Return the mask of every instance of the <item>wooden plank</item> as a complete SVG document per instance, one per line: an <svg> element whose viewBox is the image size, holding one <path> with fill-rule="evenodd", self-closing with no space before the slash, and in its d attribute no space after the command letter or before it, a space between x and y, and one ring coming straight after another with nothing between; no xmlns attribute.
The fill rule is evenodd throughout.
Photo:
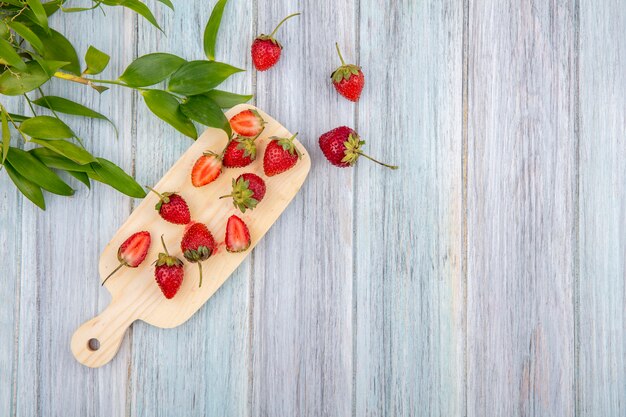
<svg viewBox="0 0 626 417"><path fill-rule="evenodd" d="M2 268L3 284L0 289L0 410L9 410L12 416L15 405L15 401L17 349L17 334L20 303L20 276L21 264L20 260L21 246L21 231L22 203L21 195L3 169L0 173L0 223L2 227L2 233L0 233L0 251L8 255L10 260L5 263ZM23 114L23 102L21 98L11 98L3 97L3 105L9 112ZM12 138L12 146L17 145L19 136L16 132Z"/></svg>
<svg viewBox="0 0 626 417"><path fill-rule="evenodd" d="M248 399L248 313L250 262L248 258L204 307L197 312L185 325L169 330L158 329L140 322L133 326L133 354L131 396L128 406L128 414L135 416L174 416L184 410L185 415L242 416L246 414ZM157 15L167 36L150 29L144 21L139 23L139 55L156 51L172 52L188 59L203 59L202 35L214 1L175 1L175 14L168 13ZM138 137L136 155L137 179L143 184L151 184L158 180L193 142L154 117L140 101L136 107ZM248 2L230 1L226 7L217 45L217 59L248 70L250 66L250 58L247 50L252 34L253 8ZM252 90L252 75L248 72L234 76L223 85L225 90L249 94Z"/></svg>
<svg viewBox="0 0 626 417"><path fill-rule="evenodd" d="M356 320L355 339L355 416L462 416L464 411L464 308L462 266L462 47L463 14L462 2L408 2L398 9L393 1L383 2L368 0L360 3L360 61L366 76L365 90L359 105L357 130L366 142L364 150L375 157L400 166L399 171L392 171L362 159L356 168L355 235L354 284Z"/></svg>
<svg viewBox="0 0 626 417"><path fill-rule="evenodd" d="M469 11L468 64L468 170L467 385L467 416L574 416L574 308L573 304L576 200L575 59L575 2L537 2L489 1L471 3Z"/></svg>
<svg viewBox="0 0 626 417"><path fill-rule="evenodd" d="M284 47L279 64L266 72L255 73L257 84L257 105L273 116L290 130L299 132L299 137L312 156L313 168L301 192L256 249L253 268L253 299L251 416L349 416L352 411L352 177L352 171L335 169L327 165L317 147L317 138L325 131L343 124L354 124L354 106L336 94L328 77L338 62L334 47L334 41L339 41L348 55L353 55L355 40L356 5L354 1L340 2L324 0L303 8L287 1L258 3L258 33L269 33L280 20L291 13L300 11L304 14L289 21L280 29L277 37Z"/></svg>
<svg viewBox="0 0 626 417"><path fill-rule="evenodd" d="M116 362L96 373L76 362L68 348L71 334L78 324L95 314L109 302L109 294L98 286L98 253L131 209L129 199L98 183L90 192L73 180L77 192L75 198L63 198L47 195L48 211L42 212L27 201L23 203L21 240L27 249L21 251L19 335L16 416L96 415L121 416L125 414L126 379L129 350L123 347ZM132 113L127 91L113 89L101 95L87 87L56 80L46 90L49 94L60 95L84 104L110 116L115 121L121 136L116 140L112 127L105 122L71 117L64 117L93 152L117 163L127 170L131 171ZM97 10L88 13L56 15L51 21L53 27L65 32L83 56L89 43L112 55L111 65L101 76L115 79L133 55L135 14L117 9L108 9L106 18Z"/></svg>
<svg viewBox="0 0 626 417"><path fill-rule="evenodd" d="M624 160L624 142L626 135L626 40L621 29L626 25L626 1L608 0L599 2L582 1L580 5L580 233L579 249L580 257L580 272L578 294L579 319L578 330L579 354L577 392L578 392L578 416L622 416L626 414L626 293L625 288L626 266L626 164Z"/></svg>

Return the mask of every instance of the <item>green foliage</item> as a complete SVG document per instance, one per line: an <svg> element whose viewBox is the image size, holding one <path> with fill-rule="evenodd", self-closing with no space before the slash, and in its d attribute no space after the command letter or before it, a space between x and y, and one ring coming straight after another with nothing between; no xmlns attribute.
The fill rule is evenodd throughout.
<svg viewBox="0 0 626 417"><path fill-rule="evenodd" d="M134 179L112 162L92 155L84 146L71 127L58 114L105 120L112 124L111 120L99 112L63 97L45 95L41 88L52 78L74 83L77 88L92 88L101 93L113 86L120 86L140 92L149 110L156 116L186 136L197 139L196 123L222 129L230 136L230 126L222 110L249 100L253 97L214 89L231 76L243 70L215 60L215 48L217 36L227 0L217 0L204 32L204 49L208 60L189 62L178 56L167 53L153 53L142 56L131 62L120 76L113 80L92 78L107 69L110 59L108 54L92 46L85 52L83 65L75 48L65 36L49 26L48 17L59 11L66 13L94 11L105 6L131 9L160 30L159 25L153 13L142 0L92 0L92 5L83 7L65 7L66 0L3 0L0 4L0 96L23 96L32 110L33 116L12 113L0 103L1 138L0 153L0 169L4 169L19 191L37 206L45 210L44 191L66 196L72 195L75 191L63 180L69 175L87 187L91 186L91 180L106 184L131 197L143 198L146 192ZM174 8L171 0L156 0L166 7ZM21 144L26 142L36 146L27 151L23 150ZM49 114L37 114L35 108L43 108ZM59 172L65 173L66 177L58 176Z"/></svg>

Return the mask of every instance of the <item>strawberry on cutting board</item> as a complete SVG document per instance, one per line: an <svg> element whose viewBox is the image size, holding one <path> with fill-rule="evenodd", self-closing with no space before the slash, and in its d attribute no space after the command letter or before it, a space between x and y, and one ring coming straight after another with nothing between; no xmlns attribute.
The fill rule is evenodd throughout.
<svg viewBox="0 0 626 417"><path fill-rule="evenodd" d="M179 290L184 278L184 269L183 262L179 259L173 256L170 256L164 241L163 236L161 236L161 241L165 252L159 253L155 266L155 279L159 287L166 298L169 299L173 298Z"/></svg>
<svg viewBox="0 0 626 417"><path fill-rule="evenodd" d="M190 210L184 198L173 192L169 192L161 193L149 187L146 188L155 193L159 198L159 202L155 206L155 210L157 210L163 219L174 224L188 224L191 220Z"/></svg>
<svg viewBox="0 0 626 417"><path fill-rule="evenodd" d="M365 80L364 75L360 67L352 64L346 64L341 54L338 44L336 42L336 49L342 65L339 67L330 75L334 86L338 93L351 101L355 102L359 99L364 87Z"/></svg>
<svg viewBox="0 0 626 417"><path fill-rule="evenodd" d="M264 180L256 174L250 173L245 173L232 181L232 194L221 196L220 199L225 198L232 197L234 206L239 209L243 214L248 209L253 210L266 194L266 186Z"/></svg>
<svg viewBox="0 0 626 417"><path fill-rule="evenodd" d="M198 158L193 167L191 173L191 182L196 187L201 187L210 183L217 179L220 176L223 164L220 156L210 151L208 151Z"/></svg>
<svg viewBox="0 0 626 417"><path fill-rule="evenodd" d="M145 231L141 231L133 234L120 245L117 255L120 264L108 275L102 283L102 285L113 275L120 269L123 267L137 268L145 259L148 251L151 245L151 236L149 232Z"/></svg>
<svg viewBox="0 0 626 417"><path fill-rule="evenodd" d="M229 120L231 129L239 135L245 137L256 137L261 134L266 123L257 111L252 109L248 109L238 113Z"/></svg>
<svg viewBox="0 0 626 417"><path fill-rule="evenodd" d="M259 71L266 71L277 63L281 57L282 45L273 37L281 25L287 20L293 17L300 15L300 13L295 13L284 18L275 28L270 35L261 34L254 40L251 49L251 55L254 66Z"/></svg>
<svg viewBox="0 0 626 417"><path fill-rule="evenodd" d="M190 262L194 263L198 263L199 271L199 287L202 286L203 271L201 262L207 260L211 255L215 253L217 246L212 234L204 224L195 222L190 224L187 228L181 242L181 249L185 258Z"/></svg>
<svg viewBox="0 0 626 417"><path fill-rule="evenodd" d="M256 158L256 153L257 151L255 141L256 138L239 137L234 138L229 141L224 151L223 162L224 167L231 168L244 167L250 165Z"/></svg>
<svg viewBox="0 0 626 417"><path fill-rule="evenodd" d="M228 220L226 228L225 239L226 248L228 252L241 252L247 250L250 246L251 242L249 230L244 221L236 215L232 215Z"/></svg>
<svg viewBox="0 0 626 417"><path fill-rule="evenodd" d="M264 169L264 173L268 176L273 176L284 172L292 168L297 162L301 155L293 142L298 133L288 138L271 137L269 142L265 150L263 165Z"/></svg>

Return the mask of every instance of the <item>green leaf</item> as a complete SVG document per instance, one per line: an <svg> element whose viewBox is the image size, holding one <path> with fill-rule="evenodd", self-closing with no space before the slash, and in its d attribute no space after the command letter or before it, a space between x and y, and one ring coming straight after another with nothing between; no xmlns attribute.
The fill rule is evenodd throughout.
<svg viewBox="0 0 626 417"><path fill-rule="evenodd" d="M18 173L10 164L6 164L5 168L9 176L21 193L25 196L32 202L43 210L46 210L45 202L41 188Z"/></svg>
<svg viewBox="0 0 626 417"><path fill-rule="evenodd" d="M47 190L53 193L66 196L73 195L74 191L71 187L61 180L59 176L31 154L15 147L11 147L7 159L10 165L21 175L30 181Z"/></svg>
<svg viewBox="0 0 626 417"><path fill-rule="evenodd" d="M224 109L228 109L236 105L248 102L249 100L253 98L253 95L242 95L219 90L212 90L203 94L213 100L220 108Z"/></svg>
<svg viewBox="0 0 626 417"><path fill-rule="evenodd" d="M31 142L38 144L55 152L66 157L74 162L83 165L97 161L90 153L83 148L63 139L59 140L48 140L32 138Z"/></svg>
<svg viewBox="0 0 626 417"><path fill-rule="evenodd" d="M12 96L15 95L21 95L26 92L32 91L43 84L50 79L50 77L37 62L31 61L26 63L27 69L18 73L6 71L0 75L0 94Z"/></svg>
<svg viewBox="0 0 626 417"><path fill-rule="evenodd" d="M27 68L25 63L15 50L11 44L7 41L1 38L0 39L0 56L5 62L21 71L25 71Z"/></svg>
<svg viewBox="0 0 626 417"><path fill-rule="evenodd" d="M68 99L56 96L45 96L33 101L34 104L61 113L80 116L100 119L108 121L114 127L117 136L117 129L111 120L105 116L81 104L72 101Z"/></svg>
<svg viewBox="0 0 626 417"><path fill-rule="evenodd" d="M69 64L69 62L65 61L60 61L46 60L34 54L33 58L38 62L41 67L47 74L51 78L53 77L57 70Z"/></svg>
<svg viewBox="0 0 626 417"><path fill-rule="evenodd" d="M170 9L174 10L174 6L172 2L169 0L156 0L164 4L170 8Z"/></svg>
<svg viewBox="0 0 626 417"><path fill-rule="evenodd" d="M179 103L175 96L161 90L147 90L142 92L145 101L147 106L155 115L169 124L182 133L194 139L197 139L197 132L195 127L189 118L182 113Z"/></svg>
<svg viewBox="0 0 626 417"><path fill-rule="evenodd" d="M40 0L26 0L26 1L33 13L35 18L34 21L36 23L47 31L48 29L48 16Z"/></svg>
<svg viewBox="0 0 626 417"><path fill-rule="evenodd" d="M12 113L8 113L8 114L13 121L17 123L28 119L29 117L22 115Z"/></svg>
<svg viewBox="0 0 626 417"><path fill-rule="evenodd" d="M126 0L121 3L121 5L134 11L142 16L157 28L161 30L159 25L154 16L148 7L143 3L138 0Z"/></svg>
<svg viewBox="0 0 626 417"><path fill-rule="evenodd" d="M87 69L83 72L86 74L91 74L93 75L101 73L105 69L109 62L110 56L103 52L92 46L89 46L85 56L85 60L87 65Z"/></svg>
<svg viewBox="0 0 626 417"><path fill-rule="evenodd" d="M20 130L25 134L34 138L51 139L55 139L70 138L75 136L73 131L62 121L54 117L48 116L35 116L21 123Z"/></svg>
<svg viewBox="0 0 626 417"><path fill-rule="evenodd" d="M133 87L143 87L157 84L165 79L181 67L187 61L175 55L164 53L153 53L138 58L130 64L119 78L120 80Z"/></svg>
<svg viewBox="0 0 626 417"><path fill-rule="evenodd" d="M9 151L10 146L11 134L9 128L6 109L1 105L1 112L2 134L2 164L4 164Z"/></svg>
<svg viewBox="0 0 626 417"><path fill-rule="evenodd" d="M27 151L50 168L58 169L66 171L77 172L88 172L93 170L91 165L82 165L78 164L48 148L37 147L29 151Z"/></svg>
<svg viewBox="0 0 626 417"><path fill-rule="evenodd" d="M218 0L213 9L204 31L204 50L207 57L210 61L215 61L215 47L219 28L221 23L223 12L228 0Z"/></svg>
<svg viewBox="0 0 626 417"><path fill-rule="evenodd" d="M169 82L168 89L170 91L185 95L195 95L207 92L220 84L230 76L235 73L243 71L243 70L224 63L213 61L192 61L185 64L172 75Z"/></svg>
<svg viewBox="0 0 626 417"><path fill-rule="evenodd" d="M225 116L220 107L212 100L204 95L189 97L187 101L183 103L180 107L184 114L191 119L207 126L218 128L224 130L229 138L232 133L229 121Z"/></svg>
<svg viewBox="0 0 626 417"><path fill-rule="evenodd" d="M15 32L32 45L35 50L42 53L44 47L42 42L36 34L29 28L21 23L17 21L13 21L9 20L7 23Z"/></svg>
<svg viewBox="0 0 626 417"><path fill-rule="evenodd" d="M67 173L82 183L88 188L90 188L90 181L89 177L85 172L71 171L67 171Z"/></svg>
<svg viewBox="0 0 626 417"><path fill-rule="evenodd" d="M49 17L58 11L61 7L61 4L66 0L55 0L44 3L43 6L46 12L46 15Z"/></svg>
<svg viewBox="0 0 626 417"><path fill-rule="evenodd" d="M106 184L123 193L131 197L138 198L142 198L146 196L145 190L131 177L116 165L109 161L102 158L97 158L98 163L91 164L93 169L92 171L87 172L88 176L92 179Z"/></svg>
<svg viewBox="0 0 626 417"><path fill-rule="evenodd" d="M69 62L62 68L65 70L76 75L80 75L80 64L78 56L74 48L68 39L60 33L52 29L47 33L40 28L34 26L32 30L40 39L44 46L42 53L43 58L48 61L58 61Z"/></svg>

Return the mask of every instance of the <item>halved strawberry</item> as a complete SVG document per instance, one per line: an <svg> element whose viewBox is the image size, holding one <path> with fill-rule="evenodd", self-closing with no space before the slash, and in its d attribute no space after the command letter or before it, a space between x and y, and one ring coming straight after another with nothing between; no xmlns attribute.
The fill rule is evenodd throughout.
<svg viewBox="0 0 626 417"><path fill-rule="evenodd" d="M208 151L198 158L191 171L191 178L192 184L196 187L200 187L208 184L212 182L220 176L222 167L222 160L218 155L212 152Z"/></svg>
<svg viewBox="0 0 626 417"><path fill-rule="evenodd" d="M226 228L225 241L227 252L241 252L247 250L251 243L250 235L248 227L242 219L235 215L232 215L228 220Z"/></svg>
<svg viewBox="0 0 626 417"><path fill-rule="evenodd" d="M145 231L141 231L133 234L120 245L117 255L119 264L105 279L102 283L102 285L113 275L120 269L123 267L137 268L145 259L148 251L151 245L151 236L149 232Z"/></svg>
<svg viewBox="0 0 626 417"><path fill-rule="evenodd" d="M241 112L232 117L229 122L233 131L242 136L247 137L254 137L258 135L263 131L265 123L266 123L256 110L249 109Z"/></svg>

